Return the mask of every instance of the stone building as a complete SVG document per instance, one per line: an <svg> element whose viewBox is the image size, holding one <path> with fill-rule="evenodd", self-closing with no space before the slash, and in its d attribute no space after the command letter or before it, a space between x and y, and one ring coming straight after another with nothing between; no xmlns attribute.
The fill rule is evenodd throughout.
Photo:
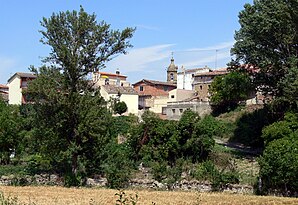
<svg viewBox="0 0 298 205"><path fill-rule="evenodd" d="M226 68L222 68L224 69L211 70L208 72L204 72L195 74L194 77L193 85L197 95L198 100L202 102L208 102L210 97L209 90L211 86L211 84L213 80L216 76L219 76L227 74L228 72Z"/></svg>

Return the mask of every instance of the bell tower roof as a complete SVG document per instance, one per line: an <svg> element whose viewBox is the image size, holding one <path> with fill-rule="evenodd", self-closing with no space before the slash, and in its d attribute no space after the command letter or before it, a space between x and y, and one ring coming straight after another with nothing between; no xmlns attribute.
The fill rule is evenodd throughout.
<svg viewBox="0 0 298 205"><path fill-rule="evenodd" d="M174 62L174 58L172 56L171 61L170 65L169 65L167 70L170 71L172 71L177 72L178 68L179 67L175 66Z"/></svg>

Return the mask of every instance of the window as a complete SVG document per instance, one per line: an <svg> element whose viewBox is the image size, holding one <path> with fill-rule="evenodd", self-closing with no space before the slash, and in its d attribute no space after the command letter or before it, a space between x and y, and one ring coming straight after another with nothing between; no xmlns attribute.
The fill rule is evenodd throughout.
<svg viewBox="0 0 298 205"><path fill-rule="evenodd" d="M139 91L144 91L144 90L143 86L140 86L139 89Z"/></svg>
<svg viewBox="0 0 298 205"><path fill-rule="evenodd" d="M174 76L173 73L170 73L170 78L172 82L174 80Z"/></svg>
<svg viewBox="0 0 298 205"><path fill-rule="evenodd" d="M163 90L166 91L168 91L168 87L167 86L163 86Z"/></svg>
<svg viewBox="0 0 298 205"><path fill-rule="evenodd" d="M109 85L109 78L106 78L105 81L105 85Z"/></svg>
<svg viewBox="0 0 298 205"><path fill-rule="evenodd" d="M171 95L172 100L174 98L176 97L173 95Z"/></svg>
<svg viewBox="0 0 298 205"><path fill-rule="evenodd" d="M208 86L209 90L211 86L209 84Z"/></svg>
<svg viewBox="0 0 298 205"><path fill-rule="evenodd" d="M202 84L200 87L200 90L202 90Z"/></svg>
<svg viewBox="0 0 298 205"><path fill-rule="evenodd" d="M183 109L179 109L181 115L183 113Z"/></svg>
<svg viewBox="0 0 298 205"><path fill-rule="evenodd" d="M172 109L172 113L175 114L175 109Z"/></svg>
<svg viewBox="0 0 298 205"><path fill-rule="evenodd" d="M166 115L167 107L162 107L162 115Z"/></svg>

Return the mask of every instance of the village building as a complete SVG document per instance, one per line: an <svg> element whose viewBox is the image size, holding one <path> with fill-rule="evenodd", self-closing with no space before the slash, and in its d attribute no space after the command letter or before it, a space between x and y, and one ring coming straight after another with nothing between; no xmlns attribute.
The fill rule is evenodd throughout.
<svg viewBox="0 0 298 205"><path fill-rule="evenodd" d="M138 113L138 93L135 91L127 80L127 76L120 74L120 70L117 70L116 73L101 72L97 72L93 73L92 78L95 88L99 88L101 96L107 101L116 100L122 101L126 103L127 107L128 108L126 113L123 114L126 114L131 113L137 115Z"/></svg>
<svg viewBox="0 0 298 205"><path fill-rule="evenodd" d="M194 79L193 84L194 90L196 91L198 100L202 102L206 102L210 101L210 97L209 90L211 86L211 84L213 80L216 76L221 76L227 74L228 72L226 68L221 68L223 69L211 70L207 72L198 73L194 75Z"/></svg>
<svg viewBox="0 0 298 205"><path fill-rule="evenodd" d="M36 78L36 77L37 76L32 73L26 73L18 72L16 73L8 79L8 89L9 87L8 102L10 104L14 104L18 105L25 104L30 101L29 96L27 96L24 92L27 88L28 86L28 82Z"/></svg>
<svg viewBox="0 0 298 205"><path fill-rule="evenodd" d="M208 72L210 71L210 68L206 67L202 68L188 69L184 69L184 67L182 67L182 71L178 72L177 75L177 89L194 90L193 81L194 83L194 77L197 73Z"/></svg>
<svg viewBox="0 0 298 205"><path fill-rule="evenodd" d="M138 105L139 109L149 110L156 113L161 114L163 113L166 114L164 109L167 105L169 92L177 87L176 86L176 85L170 82L164 82L152 80L142 79L142 80L137 82L133 84L134 90L138 93L139 97L139 101Z"/></svg>
<svg viewBox="0 0 298 205"><path fill-rule="evenodd" d="M0 97L7 103L8 103L9 87L6 85L0 84Z"/></svg>

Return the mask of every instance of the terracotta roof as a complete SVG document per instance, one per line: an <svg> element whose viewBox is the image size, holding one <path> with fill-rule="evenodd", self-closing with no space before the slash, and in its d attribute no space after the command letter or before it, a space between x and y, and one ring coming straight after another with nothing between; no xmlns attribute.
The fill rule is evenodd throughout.
<svg viewBox="0 0 298 205"><path fill-rule="evenodd" d="M200 73L195 74L195 76L212 76L223 75L228 73L228 71L220 71L214 70L210 72L206 72Z"/></svg>
<svg viewBox="0 0 298 205"><path fill-rule="evenodd" d="M112 94L119 94L117 93L124 94L128 94L137 95L138 93L131 87L125 86L127 87L122 86L110 85L102 85L102 86L106 91L107 93Z"/></svg>
<svg viewBox="0 0 298 205"><path fill-rule="evenodd" d="M153 80L144 79L142 80L137 82L133 84L133 86L139 83L143 82L147 82L151 84L158 85L162 85L174 87L177 87L177 85L169 82L165 82Z"/></svg>
<svg viewBox="0 0 298 205"><path fill-rule="evenodd" d="M33 73L28 73L18 72L16 73L8 79L8 82L11 80L16 76L17 76L25 78L36 78L37 76Z"/></svg>
<svg viewBox="0 0 298 205"><path fill-rule="evenodd" d="M0 88L8 89L8 86L6 85L0 84Z"/></svg>
<svg viewBox="0 0 298 205"><path fill-rule="evenodd" d="M102 72L95 72L101 75L111 76L116 77L122 77L127 78L127 76L119 74L114 73Z"/></svg>

